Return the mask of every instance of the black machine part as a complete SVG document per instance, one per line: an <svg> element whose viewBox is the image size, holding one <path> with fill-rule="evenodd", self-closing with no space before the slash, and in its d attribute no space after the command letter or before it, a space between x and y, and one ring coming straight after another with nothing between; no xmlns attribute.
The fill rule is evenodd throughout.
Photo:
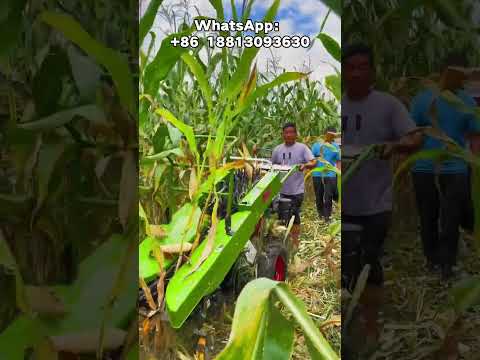
<svg viewBox="0 0 480 360"><path fill-rule="evenodd" d="M288 226L288 224L293 214L292 204L292 200L287 198L283 197L281 195L275 199L274 200L272 204L273 211L277 213L278 215L279 220L284 224L282 225Z"/></svg>
<svg viewBox="0 0 480 360"><path fill-rule="evenodd" d="M285 278L287 274L288 258L288 253L285 247L281 243L275 242L273 243L269 243L267 247L265 252L258 254L256 261L256 266L257 278L265 277L271 279L275 279L276 269L276 263L278 258L281 257L283 260L285 266L284 271Z"/></svg>

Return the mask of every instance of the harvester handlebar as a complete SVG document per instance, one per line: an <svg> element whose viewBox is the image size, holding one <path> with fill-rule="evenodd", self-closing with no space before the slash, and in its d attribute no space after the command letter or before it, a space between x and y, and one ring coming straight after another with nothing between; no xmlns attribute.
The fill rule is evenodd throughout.
<svg viewBox="0 0 480 360"><path fill-rule="evenodd" d="M229 158L232 160L244 160L250 162L256 162L258 167L259 168L263 170L273 170L283 172L297 171L299 167L299 165L293 165L295 166L288 165L272 164L271 160L263 158L243 157L237 157L233 156Z"/></svg>

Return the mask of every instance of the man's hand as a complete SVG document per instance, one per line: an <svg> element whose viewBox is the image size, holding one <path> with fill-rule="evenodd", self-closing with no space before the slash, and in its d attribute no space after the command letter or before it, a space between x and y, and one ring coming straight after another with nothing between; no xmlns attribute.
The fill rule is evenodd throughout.
<svg viewBox="0 0 480 360"><path fill-rule="evenodd" d="M394 151L399 152L413 152L417 150L422 146L424 137L420 129L417 129L412 132L401 138L399 142L395 144L394 149Z"/></svg>
<svg viewBox="0 0 480 360"><path fill-rule="evenodd" d="M318 160L314 159L308 162L309 163L302 164L299 166L299 170L303 172L303 171L315 168L317 161Z"/></svg>
<svg viewBox="0 0 480 360"><path fill-rule="evenodd" d="M397 153L403 154L407 154L416 151L423 143L423 136L420 132L416 131L405 136L395 143L388 143L379 145L378 151L380 159L386 160L390 158Z"/></svg>
<svg viewBox="0 0 480 360"><path fill-rule="evenodd" d="M385 144L380 147L379 152L380 156L378 157L383 160L387 160L391 158L396 151L398 144L396 143L392 144Z"/></svg>

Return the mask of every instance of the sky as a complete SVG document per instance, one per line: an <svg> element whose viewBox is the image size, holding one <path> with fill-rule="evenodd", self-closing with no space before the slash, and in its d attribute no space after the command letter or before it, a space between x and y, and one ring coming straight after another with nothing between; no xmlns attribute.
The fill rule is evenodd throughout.
<svg viewBox="0 0 480 360"><path fill-rule="evenodd" d="M314 46L310 49L298 48L261 49L257 57L257 63L260 70L265 70L268 59L273 55L279 59L279 65L288 71L306 71L304 64L308 64L312 72L311 79L321 80L327 75L335 73L332 65L339 69L340 65L329 55L318 40L315 40ZM313 37L317 35L328 10L320 0L282 0L276 21L280 22L280 33L270 33L270 35L306 35ZM341 23L339 17L331 12L323 31L341 43ZM215 17L216 13L208 0L187 0L190 5L190 13L193 17L197 15L195 7L197 7L202 15ZM157 36L157 46L167 33L171 33L168 21L158 16L154 25L154 30ZM260 21L273 0L257 0L254 5L251 18ZM227 18L231 17L230 0L223 0ZM169 7L183 0L164 0L163 6ZM142 14L150 0L144 0L140 10ZM235 0L240 9L242 0Z"/></svg>

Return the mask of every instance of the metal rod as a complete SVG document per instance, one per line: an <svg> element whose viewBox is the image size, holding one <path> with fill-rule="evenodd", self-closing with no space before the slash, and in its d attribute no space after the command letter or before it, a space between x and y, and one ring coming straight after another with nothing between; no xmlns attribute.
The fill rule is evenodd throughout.
<svg viewBox="0 0 480 360"><path fill-rule="evenodd" d="M229 177L228 193L227 204L227 212L225 220L225 227L227 235L231 236L232 235L231 226L231 220L232 204L233 200L234 182L234 172L230 172Z"/></svg>

